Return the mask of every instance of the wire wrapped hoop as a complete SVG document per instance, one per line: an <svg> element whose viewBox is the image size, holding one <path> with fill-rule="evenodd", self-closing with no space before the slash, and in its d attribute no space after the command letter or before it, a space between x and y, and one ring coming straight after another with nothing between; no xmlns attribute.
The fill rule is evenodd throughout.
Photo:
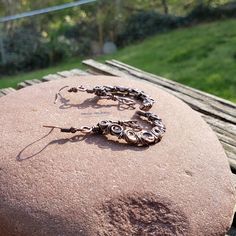
<svg viewBox="0 0 236 236"><path fill-rule="evenodd" d="M64 132L73 133L80 132L85 135L93 133L103 135L112 135L124 140L129 144L139 146L148 146L156 143L160 141L166 130L166 128L159 116L148 111L152 108L154 103L154 99L153 99L142 91L137 89L129 88L121 86L96 86L91 89L87 89L82 85L78 87L73 87L65 86L60 89L55 98L55 102L60 95L61 91L67 88L69 93L85 92L97 95L98 97L103 98L110 99L114 101L118 101L120 104L124 105L128 108L135 109L136 100L141 102L139 109L136 113L138 115L145 118L153 127L151 130L145 130L139 125L137 120L119 121L113 121L105 120L101 121L96 125L91 127L87 126L83 126L80 128L63 128L55 126L43 126L49 128L57 128Z"/></svg>

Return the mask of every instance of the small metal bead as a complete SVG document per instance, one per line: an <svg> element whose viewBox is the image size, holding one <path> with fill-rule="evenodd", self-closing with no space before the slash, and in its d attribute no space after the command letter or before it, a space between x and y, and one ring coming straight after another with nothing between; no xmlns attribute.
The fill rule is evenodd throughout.
<svg viewBox="0 0 236 236"><path fill-rule="evenodd" d="M136 115L137 114L140 116L146 117L146 112L141 110L136 111Z"/></svg>
<svg viewBox="0 0 236 236"><path fill-rule="evenodd" d="M103 130L98 126L93 126L92 128L92 132L95 134L102 134L103 132Z"/></svg>
<svg viewBox="0 0 236 236"><path fill-rule="evenodd" d="M112 124L109 128L110 128L110 134L112 135L121 136L124 130L124 128L120 125L116 124Z"/></svg>
<svg viewBox="0 0 236 236"><path fill-rule="evenodd" d="M86 92L89 93L94 93L95 90L93 89L87 89Z"/></svg>
<svg viewBox="0 0 236 236"><path fill-rule="evenodd" d="M124 92L128 89L122 86L117 86L116 89L117 87L117 91L122 92Z"/></svg>
<svg viewBox="0 0 236 236"><path fill-rule="evenodd" d="M103 134L108 135L106 134L110 134L110 127L112 126L113 122L109 121L103 121L98 124L101 129L102 129L103 133Z"/></svg>
<svg viewBox="0 0 236 236"><path fill-rule="evenodd" d="M98 124L99 127L103 130L104 130L112 123L110 121L104 120L105 121L100 121Z"/></svg>
<svg viewBox="0 0 236 236"><path fill-rule="evenodd" d="M148 118L149 120L155 122L156 121L160 121L161 122L162 121L159 116L152 113L151 114Z"/></svg>
<svg viewBox="0 0 236 236"><path fill-rule="evenodd" d="M156 139L155 143L159 142L161 140L163 132L162 134L162 132L158 127L154 127L151 131L156 137Z"/></svg>
<svg viewBox="0 0 236 236"><path fill-rule="evenodd" d="M149 145L155 143L156 138L153 133L152 133L148 131L143 131L141 134L141 139L143 144L145 145Z"/></svg>
<svg viewBox="0 0 236 236"><path fill-rule="evenodd" d="M133 144L137 144L139 141L139 139L136 133L137 132L135 132L132 130L125 130L123 134L123 137L127 143Z"/></svg>
<svg viewBox="0 0 236 236"><path fill-rule="evenodd" d="M69 128L61 128L61 132L72 133L76 133L77 131L77 129L73 127Z"/></svg>
<svg viewBox="0 0 236 236"><path fill-rule="evenodd" d="M160 129L164 130L165 128L164 124L159 120L155 120L153 123L154 125Z"/></svg>
<svg viewBox="0 0 236 236"><path fill-rule="evenodd" d="M68 92L74 92L74 93L78 92L78 89L75 87L73 87L69 89Z"/></svg>
<svg viewBox="0 0 236 236"><path fill-rule="evenodd" d="M149 109L153 106L149 103L145 103L141 105L140 108L141 110L146 111L151 110Z"/></svg>

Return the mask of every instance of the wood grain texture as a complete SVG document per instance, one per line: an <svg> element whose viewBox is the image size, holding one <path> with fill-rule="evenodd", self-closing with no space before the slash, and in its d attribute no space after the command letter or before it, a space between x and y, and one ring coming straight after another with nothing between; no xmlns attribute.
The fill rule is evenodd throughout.
<svg viewBox="0 0 236 236"><path fill-rule="evenodd" d="M229 162L232 170L236 173L236 104L221 98L189 87L173 81L143 71L134 67L125 64L115 60L107 61L106 60L106 64L103 64L90 59L83 61L83 65L84 64L97 73L108 75L119 76L136 79L136 78L145 80L155 84L165 90L174 95L186 103L195 110L201 114L204 119L211 127L216 133L220 141L223 146L228 157Z"/></svg>
<svg viewBox="0 0 236 236"><path fill-rule="evenodd" d="M1 89L0 90L0 97L8 94L15 91L15 89L10 87L7 88Z"/></svg>

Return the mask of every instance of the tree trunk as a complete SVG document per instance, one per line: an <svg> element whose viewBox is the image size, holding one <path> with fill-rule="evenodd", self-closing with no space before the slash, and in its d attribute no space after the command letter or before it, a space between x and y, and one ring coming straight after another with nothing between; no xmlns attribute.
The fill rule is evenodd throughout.
<svg viewBox="0 0 236 236"><path fill-rule="evenodd" d="M99 22L98 25L99 40L99 44L100 52L102 52L104 42L103 27L103 26L102 22Z"/></svg>
<svg viewBox="0 0 236 236"><path fill-rule="evenodd" d="M203 5L203 0L198 0L196 1L197 5Z"/></svg>
<svg viewBox="0 0 236 236"><path fill-rule="evenodd" d="M3 37L3 33L1 25L0 26L0 50L1 60L2 64L5 64L6 60L5 49L4 51Z"/></svg>
<svg viewBox="0 0 236 236"><path fill-rule="evenodd" d="M167 1L168 0L161 0L162 5L164 10L164 13L167 15L169 12Z"/></svg>

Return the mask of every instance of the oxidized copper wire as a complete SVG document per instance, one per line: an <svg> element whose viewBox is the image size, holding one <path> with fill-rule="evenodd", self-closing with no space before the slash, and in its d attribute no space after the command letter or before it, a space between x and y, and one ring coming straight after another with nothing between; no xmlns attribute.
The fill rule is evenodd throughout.
<svg viewBox="0 0 236 236"><path fill-rule="evenodd" d="M102 98L110 99L114 101L118 101L120 105L121 104L127 106L127 108L135 109L134 105L136 104L135 100L141 101L140 110L136 112L140 117L144 117L150 122L153 127L151 130L146 130L139 126L137 120L117 121L104 120L99 122L97 125L91 127L85 126L78 128L70 127L72 128L63 128L55 126L43 126L49 128L57 128L64 132L73 133L80 132L84 134L89 134L91 133L103 135L112 135L118 137L118 139L124 139L128 143L132 145L142 146L146 146L154 144L160 141L166 130L166 128L159 116L156 115L150 112L148 112L152 107L154 103L154 99L153 99L142 91L135 89L125 87L117 86L96 86L92 89L87 89L82 86L78 87L79 88L73 87L68 89L68 92L72 92L74 93L81 92L85 92L94 94ZM56 95L55 102L63 89L68 88L68 86L64 86L64 87L60 89L58 94Z"/></svg>

